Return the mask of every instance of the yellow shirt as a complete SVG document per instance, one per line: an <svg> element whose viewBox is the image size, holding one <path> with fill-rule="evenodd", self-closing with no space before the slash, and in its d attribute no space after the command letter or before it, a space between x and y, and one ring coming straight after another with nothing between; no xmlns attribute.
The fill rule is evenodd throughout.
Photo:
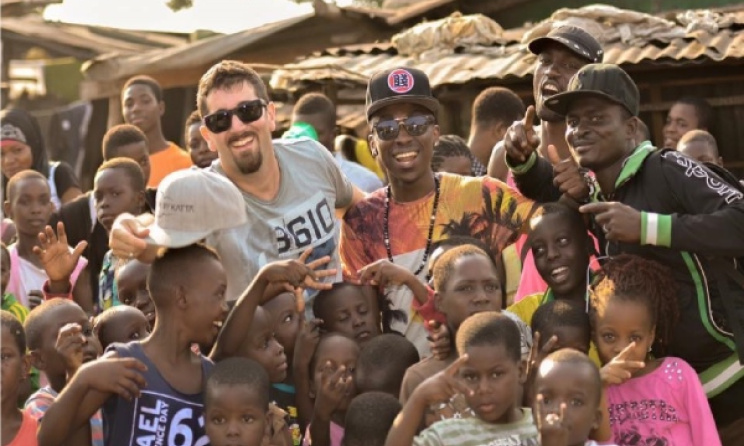
<svg viewBox="0 0 744 446"><path fill-rule="evenodd" d="M502 254L502 259L506 276L505 285L504 283L507 307L508 306L514 305L514 299L519 287L522 269L522 266L519 254L517 250L516 244L511 244L503 249Z"/></svg>
<svg viewBox="0 0 744 446"><path fill-rule="evenodd" d="M535 312L541 304L545 303L552 300L552 295L546 299L547 294L551 291L545 294L535 294L527 296L518 302L507 307L507 310L513 313L529 326L531 326L532 319ZM595 344L591 342L588 354L589 358L599 367L601 368L601 364Z"/></svg>
<svg viewBox="0 0 744 446"><path fill-rule="evenodd" d="M183 150L174 143L169 142L169 148L149 156L151 167L151 172L147 187L156 188L165 176L175 171L190 168L193 164L189 153Z"/></svg>

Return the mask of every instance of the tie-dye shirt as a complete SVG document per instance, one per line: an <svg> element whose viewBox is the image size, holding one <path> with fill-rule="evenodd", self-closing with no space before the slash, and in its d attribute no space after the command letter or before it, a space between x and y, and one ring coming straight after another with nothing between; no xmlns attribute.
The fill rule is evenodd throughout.
<svg viewBox="0 0 744 446"><path fill-rule="evenodd" d="M500 181L489 177L464 177L448 174L440 174L440 195L432 238L432 242L456 236L469 236L482 240L496 255L506 246L514 242L520 233L524 231L530 218L537 211L537 205ZM343 264L344 277L349 280L355 278L359 269L380 259L387 259L387 254L384 242L384 223L386 187L369 195L345 214L340 244L340 253ZM391 200L389 222L389 236L394 263L404 266L413 273L419 268L425 251L435 193L412 202L400 203ZM428 353L427 335L420 317L415 315L412 308L413 296L407 287L398 287L387 290L394 309L405 311L409 319L405 322L393 322L392 328L402 333L417 346L420 352ZM425 267L418 275L419 279L425 281L426 271Z"/></svg>

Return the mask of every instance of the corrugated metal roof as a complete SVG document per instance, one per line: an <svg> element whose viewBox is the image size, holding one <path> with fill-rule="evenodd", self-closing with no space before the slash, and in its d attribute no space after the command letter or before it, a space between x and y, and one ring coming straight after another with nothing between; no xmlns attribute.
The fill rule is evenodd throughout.
<svg viewBox="0 0 744 446"><path fill-rule="evenodd" d="M525 44L516 42L507 45L487 47L475 46L437 53L421 59L399 55L390 43L369 45L360 48L334 49L296 63L285 65L283 69L274 71L271 83L273 88L291 90L301 87L303 83L333 80L340 83L365 84L368 78L377 71L398 66L415 66L428 74L433 88L448 84L461 84L476 80L522 78L531 75L534 68L535 56L528 51ZM744 58L744 32L739 25L722 29L715 33L699 30L686 34L680 29L681 37L663 40L653 37L643 42L626 43L622 41L604 42L605 55L604 62L622 65L700 63ZM519 40L517 36L524 33L526 29L516 30L507 30L512 40Z"/></svg>
<svg viewBox="0 0 744 446"><path fill-rule="evenodd" d="M164 48L183 43L187 41L187 36L180 37L162 33L123 30L110 28L46 21L38 15L29 15L21 17L3 17L2 24L2 32L6 38L10 33L35 42L42 47L45 41L58 46L68 47L83 54L94 55L111 52L122 54L138 53L159 48Z"/></svg>

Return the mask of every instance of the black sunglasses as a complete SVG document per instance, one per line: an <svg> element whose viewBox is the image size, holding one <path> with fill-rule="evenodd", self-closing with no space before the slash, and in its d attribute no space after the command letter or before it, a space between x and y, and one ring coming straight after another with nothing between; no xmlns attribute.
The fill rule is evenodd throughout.
<svg viewBox="0 0 744 446"><path fill-rule="evenodd" d="M244 101L240 103L233 110L220 110L208 115L204 117L204 125L213 133L220 133L229 130L232 124L232 119L233 115L237 116L241 122L247 124L258 120L263 115L263 108L267 105L261 98L256 100Z"/></svg>
<svg viewBox="0 0 744 446"><path fill-rule="evenodd" d="M387 119L378 121L374 126L374 129L381 140L388 141L392 140L398 137L402 126L410 136L415 137L423 135L435 121L434 117L430 115L417 115L406 118L396 119Z"/></svg>

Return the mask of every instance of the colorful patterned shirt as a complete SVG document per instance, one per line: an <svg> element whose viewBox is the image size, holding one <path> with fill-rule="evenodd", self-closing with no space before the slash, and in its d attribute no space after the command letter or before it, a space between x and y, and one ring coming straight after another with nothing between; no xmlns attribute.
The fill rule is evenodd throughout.
<svg viewBox="0 0 744 446"><path fill-rule="evenodd" d="M58 395L56 391L49 386L45 386L40 389L30 396L26 403L25 411L40 423L45 413L54 402ZM97 411L94 416L90 418L91 438L92 446L104 446L103 431L103 426L101 412Z"/></svg>
<svg viewBox="0 0 744 446"><path fill-rule="evenodd" d="M440 195L432 238L432 242L455 236L469 236L482 240L496 255L509 244L514 242L520 233L526 230L528 221L538 209L537 205L500 181L489 177L464 177L448 174L440 174ZM340 251L345 279L355 279L359 269L377 260L388 258L384 241L384 219L387 187L371 194L347 211L342 229ZM424 256L435 194L433 190L429 195L413 202L401 203L391 200L389 215L389 237L394 263L404 266L411 272L416 272ZM408 322L393 322L392 329L404 334L424 355L429 350L422 318L413 311L413 295L406 286L388 289L394 310L403 310L408 316ZM417 275L424 283L426 274L426 267Z"/></svg>
<svg viewBox="0 0 744 446"><path fill-rule="evenodd" d="M108 250L104 256L102 266L99 277L99 293L97 305L98 307L98 312L102 312L114 306L120 305L120 302L118 298L118 290L114 278L115 270L118 259L113 255L111 250Z"/></svg>

